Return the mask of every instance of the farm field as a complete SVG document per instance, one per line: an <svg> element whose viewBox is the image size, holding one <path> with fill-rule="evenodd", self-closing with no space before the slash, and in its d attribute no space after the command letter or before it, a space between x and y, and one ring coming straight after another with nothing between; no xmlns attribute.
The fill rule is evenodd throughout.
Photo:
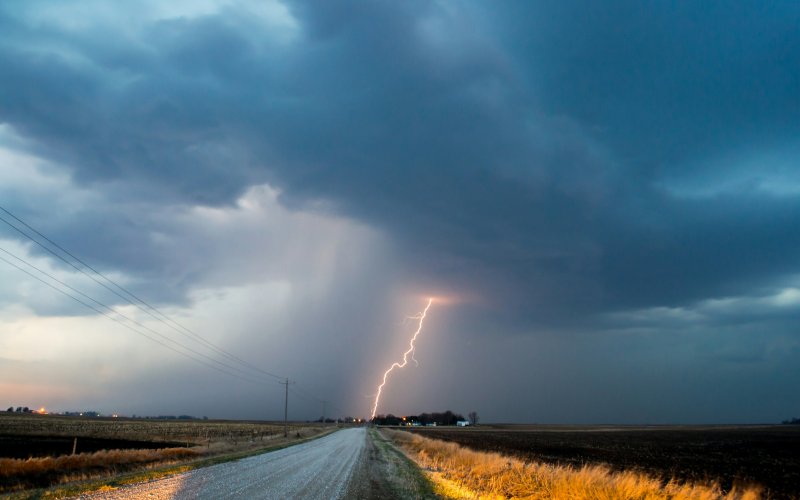
<svg viewBox="0 0 800 500"><path fill-rule="evenodd" d="M224 441L234 443L283 433L283 423L213 420L177 420L112 418L106 417L70 417L55 415L17 414L0 412L0 435L11 436L51 436L138 440L154 442L177 442L193 444L205 444L209 441ZM290 423L290 432L294 429L314 426L306 423Z"/></svg>
<svg viewBox="0 0 800 500"><path fill-rule="evenodd" d="M733 485L757 483L765 487L765 498L800 498L800 426L772 426L610 427L510 426L481 426L467 429L415 428L410 431L426 437L453 442L480 451L490 451L513 456L526 461L565 465L605 464L615 470L629 470L643 472L656 477L701 483L715 481L727 490Z"/></svg>
<svg viewBox="0 0 800 500"><path fill-rule="evenodd" d="M35 487L46 487L72 481L108 477L121 473L142 470L257 451L315 436L327 431L321 426L312 424L290 423L289 428L289 439L283 437L283 423L203 420L175 420L67 417L52 415L20 415L0 413L0 493Z"/></svg>

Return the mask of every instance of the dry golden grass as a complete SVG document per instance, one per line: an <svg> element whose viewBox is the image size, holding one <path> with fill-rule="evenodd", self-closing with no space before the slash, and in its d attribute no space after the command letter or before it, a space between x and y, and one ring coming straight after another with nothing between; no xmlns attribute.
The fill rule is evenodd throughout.
<svg viewBox="0 0 800 500"><path fill-rule="evenodd" d="M103 450L91 453L22 459L0 458L0 493L22 489L96 477L104 477L131 470L194 459L202 454L199 450L184 448L167 448L161 449L127 450Z"/></svg>
<svg viewBox="0 0 800 500"><path fill-rule="evenodd" d="M430 476L438 485L439 493L454 498L517 498L540 499L584 499L607 500L617 499L666 500L721 500L756 500L762 496L758 487L736 488L726 494L716 485L700 485L680 483L673 481L665 482L637 472L614 472L604 466L585 466L580 468L527 462L495 453L477 452L452 443L436 440L405 432L384 430L387 435L424 469L430 472Z"/></svg>
<svg viewBox="0 0 800 500"><path fill-rule="evenodd" d="M14 477L21 479L28 477L45 475L55 471L66 474L99 469L111 469L133 465L180 460L200 456L200 451L184 448L167 448L150 450L102 450L97 452L53 457L45 457L22 459L0 458L0 478Z"/></svg>

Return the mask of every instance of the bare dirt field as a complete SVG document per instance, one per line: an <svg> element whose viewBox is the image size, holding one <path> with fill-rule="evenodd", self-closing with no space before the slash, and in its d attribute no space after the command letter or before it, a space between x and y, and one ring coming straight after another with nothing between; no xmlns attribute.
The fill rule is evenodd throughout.
<svg viewBox="0 0 800 500"><path fill-rule="evenodd" d="M800 426L683 426L611 427L508 426L482 426L464 429L414 428L410 430L426 437L454 442L476 450L489 451L515 456L523 460L568 465L605 464L616 470L635 470L666 479L675 479L700 483L716 480L726 490L734 484L759 484L766 487L764 498L800 498Z"/></svg>

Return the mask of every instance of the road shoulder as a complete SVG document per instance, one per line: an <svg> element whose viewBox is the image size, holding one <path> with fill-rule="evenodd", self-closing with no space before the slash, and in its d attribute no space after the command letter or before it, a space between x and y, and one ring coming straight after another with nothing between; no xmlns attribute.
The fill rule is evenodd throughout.
<svg viewBox="0 0 800 500"><path fill-rule="evenodd" d="M407 498L428 499L440 498L433 491L433 486L418 467L374 428L369 428L365 434L365 448L355 469L344 498L375 499L403 499Z"/></svg>

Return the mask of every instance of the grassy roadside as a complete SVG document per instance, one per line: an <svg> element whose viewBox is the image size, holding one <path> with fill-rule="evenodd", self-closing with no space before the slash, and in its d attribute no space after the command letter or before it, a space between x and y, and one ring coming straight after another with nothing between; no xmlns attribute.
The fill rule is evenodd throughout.
<svg viewBox="0 0 800 500"><path fill-rule="evenodd" d="M386 479L386 483L393 497L398 498L433 499L441 497L434 492L434 484L425 475L415 463L411 460L379 431L371 427L368 431L371 439L377 450L379 460L384 468L382 476Z"/></svg>
<svg viewBox="0 0 800 500"><path fill-rule="evenodd" d="M75 482L46 488L27 490L0 495L0 499L9 500L55 499L62 498L99 491L110 491L131 484L152 481L201 468L242 459L248 457L282 449L314 440L332 433L339 429L330 429L315 435L259 448L229 453L183 463L173 464L140 471L125 473L106 478Z"/></svg>

